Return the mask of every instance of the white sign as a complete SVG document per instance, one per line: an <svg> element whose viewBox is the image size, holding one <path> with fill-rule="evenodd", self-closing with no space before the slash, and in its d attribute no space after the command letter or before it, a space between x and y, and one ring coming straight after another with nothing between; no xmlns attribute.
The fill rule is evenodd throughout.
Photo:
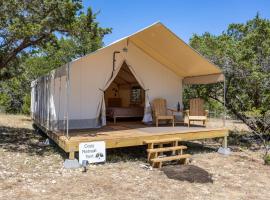
<svg viewBox="0 0 270 200"><path fill-rule="evenodd" d="M82 164L83 160L87 160L89 164L90 163L94 163L105 162L106 160L106 153L105 142L103 141L96 141L94 142L80 143L79 146L79 163Z"/></svg>

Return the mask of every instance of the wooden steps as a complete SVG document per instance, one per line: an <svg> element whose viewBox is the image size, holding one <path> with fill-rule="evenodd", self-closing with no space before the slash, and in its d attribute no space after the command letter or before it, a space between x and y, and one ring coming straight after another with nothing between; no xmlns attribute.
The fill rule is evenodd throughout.
<svg viewBox="0 0 270 200"><path fill-rule="evenodd" d="M148 150L147 148L148 156L148 161L153 165L151 166L161 168L163 163L164 162L176 160L180 160L184 159L184 163L186 164L187 163L187 159L191 157L191 155L189 154L183 154L183 150L187 149L187 147L182 145L179 145L179 141L181 141L181 138L168 138L170 139L166 139L148 140L144 141L145 144L148 144ZM166 156L162 156L164 152L171 152L171 155ZM167 147L163 147L163 144L172 145ZM158 146L158 148L154 147Z"/></svg>
<svg viewBox="0 0 270 200"><path fill-rule="evenodd" d="M180 154L182 155L171 156L159 157L151 159L151 161L153 164L154 166L156 162L157 164L158 162L158 168L161 168L162 166L162 162L164 162L176 160L180 160L184 159L186 161L184 161L186 165L186 163L188 158L192 157L191 156L190 154Z"/></svg>
<svg viewBox="0 0 270 200"><path fill-rule="evenodd" d="M180 160L184 159L184 163L186 164L188 158L192 157L191 156L190 154L180 154L182 155L169 156L163 157L159 157L151 159L152 165L154 168L156 163L158 164L158 168L161 168L162 167L162 163L168 161Z"/></svg>
<svg viewBox="0 0 270 200"><path fill-rule="evenodd" d="M170 161L184 159L189 158L192 156L189 154L184 154L180 155L170 156L163 157L159 157L151 159L152 162L161 162Z"/></svg>
<svg viewBox="0 0 270 200"><path fill-rule="evenodd" d="M178 141L181 141L181 138L170 138L168 139L167 137L166 139L162 139L150 140L145 140L144 143L147 144L155 144L166 143Z"/></svg>
<svg viewBox="0 0 270 200"><path fill-rule="evenodd" d="M172 151L181 150L187 149L187 147L185 146L174 146L170 147L157 148L151 149L147 149L147 152L151 153L162 152Z"/></svg>

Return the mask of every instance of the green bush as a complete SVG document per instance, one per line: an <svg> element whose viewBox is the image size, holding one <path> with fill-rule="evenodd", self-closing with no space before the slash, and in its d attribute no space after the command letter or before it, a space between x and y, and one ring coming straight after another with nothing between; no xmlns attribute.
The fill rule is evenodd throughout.
<svg viewBox="0 0 270 200"><path fill-rule="evenodd" d="M268 153L268 155L264 157L264 161L266 165L270 165L270 155Z"/></svg>
<svg viewBox="0 0 270 200"><path fill-rule="evenodd" d="M29 94L28 94L24 96L23 100L22 113L28 115L30 114L30 110L31 98Z"/></svg>

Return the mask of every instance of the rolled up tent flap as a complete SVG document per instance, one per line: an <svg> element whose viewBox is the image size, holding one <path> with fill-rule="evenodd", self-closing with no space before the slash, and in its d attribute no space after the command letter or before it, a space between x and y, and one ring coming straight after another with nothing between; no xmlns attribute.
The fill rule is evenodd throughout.
<svg viewBox="0 0 270 200"><path fill-rule="evenodd" d="M106 124L106 109L104 92L111 84L115 79L123 65L123 63L126 63L131 72L135 78L138 82L141 87L145 90L145 103L143 120L141 120L145 123L153 122L152 121L152 114L149 98L148 92L149 94L149 89L146 89L146 88L142 80L137 74L135 70L132 66L127 63L127 60L124 59L121 65L114 70L111 77L110 78L106 83L102 89L99 89L101 96L98 108L97 109L96 119L101 119L100 122L101 123L97 122L97 126L99 123L101 126L105 126Z"/></svg>
<svg viewBox="0 0 270 200"><path fill-rule="evenodd" d="M106 82L102 89L99 88L98 91L99 91L101 95L99 104L97 109L96 118L98 120L101 116L101 120L99 123L98 121L96 122L96 126L99 127L99 125L104 126L106 125L106 112L105 97L104 93L105 91L110 85L114 80L121 68L121 67L122 66L118 67L112 71L112 75L111 76Z"/></svg>
<svg viewBox="0 0 270 200"><path fill-rule="evenodd" d="M183 80L183 84L189 85L196 84L209 84L213 83L222 82L224 81L224 74L220 73L218 74L212 74L199 76L185 77Z"/></svg>
<svg viewBox="0 0 270 200"><path fill-rule="evenodd" d="M152 117L152 113L149 97L149 89L146 88L145 85L141 79L137 74L135 71L135 69L130 65L128 65L129 68L131 72L135 78L138 82L140 86L144 89L145 93L145 101L144 114L142 122L145 123L151 123L153 121Z"/></svg>

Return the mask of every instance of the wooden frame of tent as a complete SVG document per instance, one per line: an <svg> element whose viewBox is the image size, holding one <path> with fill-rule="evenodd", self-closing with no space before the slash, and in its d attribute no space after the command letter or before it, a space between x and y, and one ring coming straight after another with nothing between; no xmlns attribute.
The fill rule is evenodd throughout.
<svg viewBox="0 0 270 200"><path fill-rule="evenodd" d="M131 124L125 123L121 123L117 125L112 124L97 130L74 130L69 132L69 137L66 136L65 132L60 132L48 131L43 126L37 125L40 129L44 131L55 143L67 153L69 153L69 159L74 159L75 153L79 151L79 144L83 142L105 141L106 145L106 148L114 148L136 146L142 145L146 145L145 141L150 140L154 140L179 138L181 141L185 141L200 140L214 138L223 138L223 147L227 147L228 130L223 128L216 128L194 127L189 128L185 126L181 126L171 127L168 126L156 127L144 125L141 123Z"/></svg>

